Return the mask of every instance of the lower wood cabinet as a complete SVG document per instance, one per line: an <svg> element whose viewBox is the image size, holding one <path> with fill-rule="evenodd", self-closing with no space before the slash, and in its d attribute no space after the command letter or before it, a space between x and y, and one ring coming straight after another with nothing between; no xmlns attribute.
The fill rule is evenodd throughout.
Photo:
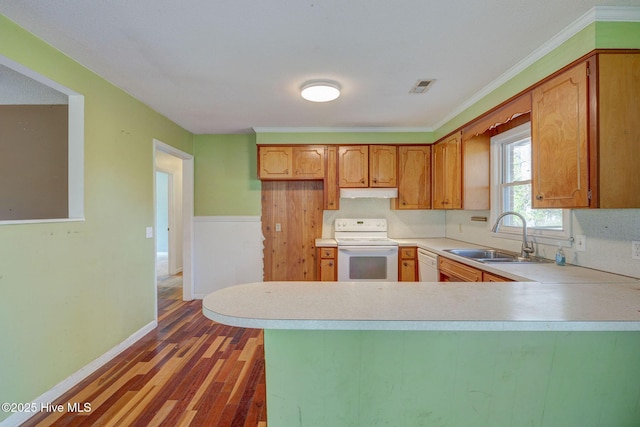
<svg viewBox="0 0 640 427"><path fill-rule="evenodd" d="M485 282L512 282L513 280L505 277L483 271L482 274L482 281Z"/></svg>
<svg viewBox="0 0 640 427"><path fill-rule="evenodd" d="M444 257L439 257L439 273L441 282L482 282L482 271L480 270Z"/></svg>
<svg viewBox="0 0 640 427"><path fill-rule="evenodd" d="M482 270L441 256L439 259L439 276L441 282L508 282L513 280L491 273Z"/></svg>
<svg viewBox="0 0 640 427"><path fill-rule="evenodd" d="M401 247L399 250L399 255L398 259L399 263L398 268L398 281L403 282L414 282L418 281L418 270L417 251L417 247Z"/></svg>
<svg viewBox="0 0 640 427"><path fill-rule="evenodd" d="M317 280L322 281L337 281L337 251L335 247L319 247L317 250L317 260L318 265L317 272Z"/></svg>

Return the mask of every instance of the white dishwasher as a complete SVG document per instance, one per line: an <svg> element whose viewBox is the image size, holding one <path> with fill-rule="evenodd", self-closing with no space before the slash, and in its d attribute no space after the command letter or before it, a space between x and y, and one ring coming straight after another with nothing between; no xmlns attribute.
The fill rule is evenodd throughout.
<svg viewBox="0 0 640 427"><path fill-rule="evenodd" d="M438 261L438 255L434 253L418 247L419 278L421 282L439 282Z"/></svg>

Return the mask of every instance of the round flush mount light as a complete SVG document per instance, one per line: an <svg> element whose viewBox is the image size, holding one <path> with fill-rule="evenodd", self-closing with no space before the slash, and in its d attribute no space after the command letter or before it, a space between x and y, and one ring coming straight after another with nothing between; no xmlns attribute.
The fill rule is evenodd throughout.
<svg viewBox="0 0 640 427"><path fill-rule="evenodd" d="M314 102L326 102L334 100L338 98L340 94L340 86L335 82L323 80L315 80L304 83L301 89L301 96L305 99Z"/></svg>

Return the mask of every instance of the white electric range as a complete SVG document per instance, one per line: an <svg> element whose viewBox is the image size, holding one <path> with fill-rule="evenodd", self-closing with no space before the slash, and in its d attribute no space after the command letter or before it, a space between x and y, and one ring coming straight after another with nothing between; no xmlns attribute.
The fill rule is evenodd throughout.
<svg viewBox="0 0 640 427"><path fill-rule="evenodd" d="M338 253L338 281L357 281L364 282L387 281L398 281L398 243L388 238L386 219L359 218L342 218L335 220L335 230L334 237L337 243Z"/></svg>

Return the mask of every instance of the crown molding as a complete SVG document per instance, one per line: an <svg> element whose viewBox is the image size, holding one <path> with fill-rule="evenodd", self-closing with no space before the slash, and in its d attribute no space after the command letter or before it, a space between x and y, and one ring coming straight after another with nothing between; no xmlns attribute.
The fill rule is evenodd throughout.
<svg viewBox="0 0 640 427"><path fill-rule="evenodd" d="M434 128L439 129L489 94L522 72L528 67L548 54L581 31L589 25L597 21L604 22L640 22L640 7L631 6L627 7L603 6L595 6L545 43L474 95L435 125Z"/></svg>
<svg viewBox="0 0 640 427"><path fill-rule="evenodd" d="M331 132L340 133L418 133L433 132L433 128L427 127L253 127L252 129L256 134L261 133L333 133Z"/></svg>

